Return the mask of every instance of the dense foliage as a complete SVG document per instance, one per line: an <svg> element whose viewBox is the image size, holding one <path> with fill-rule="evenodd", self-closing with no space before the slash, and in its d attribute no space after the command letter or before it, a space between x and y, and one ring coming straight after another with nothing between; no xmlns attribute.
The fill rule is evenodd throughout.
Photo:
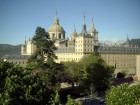
<svg viewBox="0 0 140 105"><path fill-rule="evenodd" d="M108 87L109 88L112 82L111 79L114 72L114 67L110 66L109 67L103 59L102 59L98 53L94 53L86 56L79 62L70 61L66 62L63 63L65 67L65 74L64 78L65 82L71 83L73 88L75 84L78 86L82 87L80 88L85 88L85 90L87 93L91 93L92 90L92 93L97 92L101 90L105 91Z"/></svg>
<svg viewBox="0 0 140 105"><path fill-rule="evenodd" d="M78 101L76 101L70 97L70 95L67 96L68 101L67 101L66 105L82 105L82 103Z"/></svg>
<svg viewBox="0 0 140 105"><path fill-rule="evenodd" d="M84 75L84 71L82 71L81 66L79 62L71 61L72 62L69 61L67 62L63 62L65 69L64 74L65 72L64 78L63 76L63 81L66 82L70 83L74 89L74 85L80 85L82 79Z"/></svg>
<svg viewBox="0 0 140 105"><path fill-rule="evenodd" d="M32 72L25 68L20 67L17 65L14 66L13 64L11 67L11 64L6 62L2 62L2 60L0 64L1 70L3 70L7 73L3 74L1 71L1 76L5 76L5 80L0 81L1 82L5 85L4 86L0 88L1 89L0 98L0 104L5 105L32 105L30 104L39 105L45 103L49 100L49 90L42 81L39 76L33 74ZM7 68L8 66L8 70ZM4 65L6 66L3 66Z"/></svg>
<svg viewBox="0 0 140 105"><path fill-rule="evenodd" d="M84 73L84 78L82 79L83 83L83 84L87 90L88 90L88 89L93 91L94 92L98 91L103 90L105 91L111 84L111 79L114 72L114 67L110 66L109 67L106 63L101 57L98 53L94 53L90 55L85 57L80 61L81 65L83 65L81 69L83 69L83 70L85 74Z"/></svg>
<svg viewBox="0 0 140 105"><path fill-rule="evenodd" d="M4 90L5 83L7 76L7 71L8 69L13 67L14 65L10 63L2 61L1 59L0 62L0 92L1 94Z"/></svg>
<svg viewBox="0 0 140 105"><path fill-rule="evenodd" d="M140 104L140 102L138 102L140 99L140 85L136 85L130 86L127 84L123 84L117 87L114 87L114 86L109 90L107 91L106 96L106 105L135 105L136 102L138 104L136 105Z"/></svg>

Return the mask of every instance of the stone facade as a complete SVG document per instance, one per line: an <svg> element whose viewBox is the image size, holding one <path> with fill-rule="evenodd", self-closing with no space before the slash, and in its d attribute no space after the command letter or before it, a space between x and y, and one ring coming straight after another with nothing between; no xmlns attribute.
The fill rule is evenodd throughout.
<svg viewBox="0 0 140 105"><path fill-rule="evenodd" d="M33 41L29 39L28 41L24 41L26 42L22 45L21 50L21 55L33 55L31 54L35 53L36 49L36 46Z"/></svg>
<svg viewBox="0 0 140 105"><path fill-rule="evenodd" d="M136 75L139 81L140 79L140 55L137 55L136 58Z"/></svg>

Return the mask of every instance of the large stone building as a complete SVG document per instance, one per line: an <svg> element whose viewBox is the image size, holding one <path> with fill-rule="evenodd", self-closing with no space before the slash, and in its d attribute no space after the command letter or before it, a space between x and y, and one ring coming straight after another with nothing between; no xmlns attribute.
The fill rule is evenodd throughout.
<svg viewBox="0 0 140 105"><path fill-rule="evenodd" d="M65 31L61 25L59 24L59 20L57 16L56 16L54 20L54 21L53 25L49 28L48 32L52 41L53 39L55 42L55 46L59 48L55 51L55 53L58 58L59 59L55 60L58 64L59 63L63 61L76 61L76 62L80 61L83 57L84 56L93 53L95 50L99 52L101 56L106 62L107 64L115 67L116 68L115 73L116 73L123 70L127 72L128 74L132 74L132 75L136 74L136 56L139 55L140 55L140 50L139 46L135 45L132 46L128 37L125 43L121 45L108 46L100 45L98 39L98 33L94 26L94 24L93 20L90 28L87 32L85 20L85 15L84 18L84 22L83 27L81 33L78 34L76 31L75 25L73 31L69 38L70 39L65 39ZM33 41L31 40L27 40L23 45L21 49L21 55L31 55L35 52L36 48Z"/></svg>
<svg viewBox="0 0 140 105"><path fill-rule="evenodd" d="M140 55L137 55L136 58L136 76L138 79L139 81L140 79Z"/></svg>

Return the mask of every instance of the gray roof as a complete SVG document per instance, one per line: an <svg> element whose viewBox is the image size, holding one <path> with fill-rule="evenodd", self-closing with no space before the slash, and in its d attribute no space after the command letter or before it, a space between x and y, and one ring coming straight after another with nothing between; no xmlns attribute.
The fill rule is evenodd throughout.
<svg viewBox="0 0 140 105"><path fill-rule="evenodd" d="M130 54L128 53L133 54L140 54L140 48L124 47L114 47L110 46L112 47L104 46L100 46L97 51L100 53L108 53L106 54L111 53L123 53L121 54L126 53L127 53Z"/></svg>
<svg viewBox="0 0 140 105"><path fill-rule="evenodd" d="M25 60L29 59L30 56L28 55L6 55L1 59L14 60Z"/></svg>
<svg viewBox="0 0 140 105"><path fill-rule="evenodd" d="M65 47L61 48L59 48L53 52L57 53L74 53L75 51L75 47Z"/></svg>

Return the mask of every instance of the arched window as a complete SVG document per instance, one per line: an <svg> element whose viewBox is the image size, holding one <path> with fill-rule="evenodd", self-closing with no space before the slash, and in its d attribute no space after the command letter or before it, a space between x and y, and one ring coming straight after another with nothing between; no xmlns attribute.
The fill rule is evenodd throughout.
<svg viewBox="0 0 140 105"><path fill-rule="evenodd" d="M54 32L52 35L52 38L56 37L55 36Z"/></svg>
<svg viewBox="0 0 140 105"><path fill-rule="evenodd" d="M66 41L66 46L67 48L68 44Z"/></svg>
<svg viewBox="0 0 140 105"><path fill-rule="evenodd" d="M61 34L59 34L59 38L61 38Z"/></svg>

